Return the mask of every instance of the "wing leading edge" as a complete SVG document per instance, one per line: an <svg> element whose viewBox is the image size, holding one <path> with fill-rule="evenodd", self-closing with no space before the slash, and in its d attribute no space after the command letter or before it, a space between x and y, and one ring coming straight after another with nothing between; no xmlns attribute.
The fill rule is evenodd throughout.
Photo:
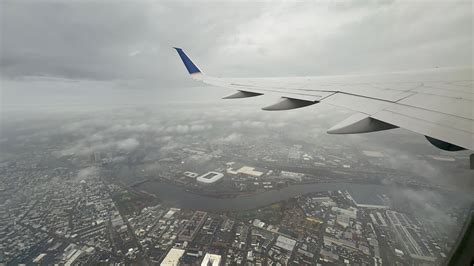
<svg viewBox="0 0 474 266"><path fill-rule="evenodd" d="M236 90L238 92L225 98L241 98L259 96L267 93L279 95L283 98L280 102L263 108L263 110L287 110L304 107L321 102L352 110L358 113L327 130L331 134L347 134L379 131L400 127L427 136L432 144L442 149L449 146L446 150L454 150L465 149L474 150L474 122L473 118L474 108L473 101L474 97L472 68L441 68L413 71L366 75L326 76L308 77L274 78L218 78L205 75L198 68L180 48L175 48L192 78L207 84ZM441 145L435 145L431 140L438 140Z"/></svg>

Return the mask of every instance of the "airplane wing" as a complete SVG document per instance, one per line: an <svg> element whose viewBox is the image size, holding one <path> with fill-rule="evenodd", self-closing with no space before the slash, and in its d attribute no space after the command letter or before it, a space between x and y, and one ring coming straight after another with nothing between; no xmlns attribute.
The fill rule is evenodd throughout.
<svg viewBox="0 0 474 266"><path fill-rule="evenodd" d="M271 111L280 110L287 110L303 107L321 102L353 110L356 114L337 124L327 131L331 134L346 134L372 132L400 127L426 136L429 141L437 147L446 150L453 151L465 149L474 150L474 107L473 103L474 93L473 73L471 68L437 68L425 70L366 75L324 76L308 77L274 78L218 78L205 75L199 69L180 48L175 48L193 79L212 85L236 90L236 93L224 98L230 99L259 96L267 93L276 94L282 97L281 101L262 109Z"/></svg>

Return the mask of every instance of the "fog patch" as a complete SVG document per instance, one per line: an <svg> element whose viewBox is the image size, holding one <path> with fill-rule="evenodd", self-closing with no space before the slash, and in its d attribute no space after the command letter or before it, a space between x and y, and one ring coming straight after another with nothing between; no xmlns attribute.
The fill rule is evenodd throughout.
<svg viewBox="0 0 474 266"><path fill-rule="evenodd" d="M134 138L129 138L127 139L117 143L117 147L122 150L128 152L130 152L136 149L139 145L140 144L139 141Z"/></svg>
<svg viewBox="0 0 474 266"><path fill-rule="evenodd" d="M75 181L79 182L83 180L87 181L87 179L95 178L99 177L99 171L100 171L97 167L93 166L92 167L88 167L80 170L79 171L74 181Z"/></svg>

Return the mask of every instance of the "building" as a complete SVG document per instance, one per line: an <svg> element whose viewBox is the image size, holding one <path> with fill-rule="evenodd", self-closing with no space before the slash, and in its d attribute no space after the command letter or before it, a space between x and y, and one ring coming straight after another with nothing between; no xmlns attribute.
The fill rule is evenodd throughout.
<svg viewBox="0 0 474 266"><path fill-rule="evenodd" d="M352 207L350 207L347 209L345 209L337 207L332 207L331 210L336 213L342 215L348 216L349 218L356 219L357 217L357 209Z"/></svg>
<svg viewBox="0 0 474 266"><path fill-rule="evenodd" d="M337 245L346 249L350 251L358 251L359 249L358 247L357 249L356 243L350 240L341 239L335 238L328 236L324 236L324 245L326 246Z"/></svg>
<svg viewBox="0 0 474 266"><path fill-rule="evenodd" d="M175 213L180 211L180 209L176 208L170 208L168 212L163 216L163 219L167 219L166 220L172 217Z"/></svg>
<svg viewBox="0 0 474 266"><path fill-rule="evenodd" d="M37 264L41 263L41 262L43 259L47 254L46 253L42 253L36 257L33 261L33 263Z"/></svg>
<svg viewBox="0 0 474 266"><path fill-rule="evenodd" d="M221 180L224 176L224 174L217 172L211 171L207 173L196 178L199 183L206 184L212 184L217 182Z"/></svg>
<svg viewBox="0 0 474 266"><path fill-rule="evenodd" d="M83 254L83 251L81 250L75 250L77 251L73 252L72 257L71 255L69 259L68 259L64 265L67 266L73 265L76 260Z"/></svg>
<svg viewBox="0 0 474 266"><path fill-rule="evenodd" d="M219 266L221 261L221 256L216 254L214 254L206 253L203 260L201 264L201 266Z"/></svg>
<svg viewBox="0 0 474 266"><path fill-rule="evenodd" d="M380 195L375 193L373 194L366 195L366 194L362 197L361 197L357 194L352 195L347 191L345 191L346 196L358 207L362 208L377 209L388 209L389 207L389 200L387 196L385 195Z"/></svg>
<svg viewBox="0 0 474 266"><path fill-rule="evenodd" d="M333 207L338 205L329 197L314 197L311 199L313 203L323 205L321 206L329 207Z"/></svg>
<svg viewBox="0 0 474 266"><path fill-rule="evenodd" d="M207 213L205 212L200 211L196 211L189 221L180 233L178 237L179 241L192 241L205 222L207 217Z"/></svg>
<svg viewBox="0 0 474 266"><path fill-rule="evenodd" d="M335 262L339 260L339 255L333 253L333 252L323 249L321 249L320 254L320 258L324 260L324 261L331 262Z"/></svg>
<svg viewBox="0 0 474 266"><path fill-rule="evenodd" d="M296 244L296 241L287 237L281 235L277 238L275 246L276 244L276 246L285 250L291 253L293 250Z"/></svg>
<svg viewBox="0 0 474 266"><path fill-rule="evenodd" d="M281 178L295 180L293 181L301 182L304 175L305 174L295 172L285 171L281 171L280 176Z"/></svg>
<svg viewBox="0 0 474 266"><path fill-rule="evenodd" d="M177 266L181 257L182 257L185 251L182 249L172 248L168 253L161 263L160 265L163 266Z"/></svg>
<svg viewBox="0 0 474 266"><path fill-rule="evenodd" d="M337 214L336 219L337 224L338 224L344 228L348 227L350 224L350 217L346 215L338 215Z"/></svg>
<svg viewBox="0 0 474 266"><path fill-rule="evenodd" d="M436 261L436 258L432 250L428 245L426 240L423 239L419 232L417 232L417 227L412 222L405 214L394 211L388 210L386 213L389 220L397 237L402 244L407 255L414 259L423 260L423 261L432 262Z"/></svg>
<svg viewBox="0 0 474 266"><path fill-rule="evenodd" d="M185 170L184 175L191 178L195 178L198 177L198 174L193 172L187 171L186 172Z"/></svg>
<svg viewBox="0 0 474 266"><path fill-rule="evenodd" d="M254 167L244 166L236 170L231 169L233 168L228 168L227 171L227 173L232 174L243 174L255 177L261 177L264 173L260 171L255 170L255 168Z"/></svg>

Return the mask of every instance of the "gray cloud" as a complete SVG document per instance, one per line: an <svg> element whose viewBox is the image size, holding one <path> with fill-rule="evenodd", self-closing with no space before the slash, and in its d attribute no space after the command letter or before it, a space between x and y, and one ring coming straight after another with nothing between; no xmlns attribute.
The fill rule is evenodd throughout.
<svg viewBox="0 0 474 266"><path fill-rule="evenodd" d="M223 150L229 144L245 142L249 139L255 140L273 138L277 146L282 139L306 143L318 153L325 150L345 146L360 150L380 151L384 154L383 167L395 169L408 178L414 176L427 179L432 183L450 189L470 192L474 184L471 179L472 174L468 168L468 152L444 153L429 144L423 136L399 129L384 132L343 136L329 135L325 133L329 126L348 116L346 112L335 112L333 107L321 105L284 112L262 112L254 105L243 105L240 100L224 105L186 105L179 104L170 109L166 108L137 107L94 109L83 108L79 110L64 112L35 112L35 116L29 112L22 116L13 112L8 113L1 137L8 140L1 144L2 148L10 146L10 143L22 143L21 145L36 145L56 139L62 144L54 154L59 157L82 156L87 158L97 152L108 160L117 161L146 155L151 162L167 157L185 144L207 141ZM446 157L453 158L455 162L436 161L433 157ZM358 160L362 163L370 159L362 155ZM109 156L123 156L115 159Z"/></svg>
<svg viewBox="0 0 474 266"><path fill-rule="evenodd" d="M456 219L450 215L452 210L449 207L453 205L457 207L464 207L469 206L472 202L473 197L469 194L459 194L455 196L451 195L449 199L447 196L434 191L421 190L403 189L398 189L396 193L393 193L393 197L392 199L402 206L405 206L415 214L415 216L424 220L423 222L430 221L445 226L446 234L449 235L454 235L458 234L459 227L453 227L456 223Z"/></svg>
<svg viewBox="0 0 474 266"><path fill-rule="evenodd" d="M120 142L132 138L143 144L143 137L147 134L160 133L154 139L166 151L172 139L184 135L214 129L212 124L206 122L211 116L214 123L232 121L228 124L234 128L275 130L300 125L313 125L307 132L293 132L301 138L311 140L323 133L332 124L347 115L341 111L319 105L283 113L265 113L258 110L273 100L263 97L241 101L219 101L219 97L226 94L225 90L203 87L189 79L172 46L182 46L206 73L224 76L255 76L341 74L351 72L366 72L450 65L472 65L472 1L362 1L340 2L316 1L267 1L249 2L193 1L102 1L9 0L0 2L1 33L0 60L1 97L0 122L4 121L6 105L26 109L32 116L41 106L58 107L52 113L61 111L76 112L97 110L97 117L82 117L58 130L79 136L79 141L70 145L65 153L87 154L96 150L118 149ZM113 105L134 105L154 104L161 101L160 108L166 109L169 102L194 102L193 110L185 110L178 115L165 112L146 121L139 120L147 111L137 109L115 108L113 114L99 111ZM411 170L429 175L437 170L430 165L421 164L423 168ZM404 134L399 131L386 132L376 143L389 143L391 134ZM354 137L370 146L367 136ZM348 141L352 137L343 137L340 141ZM219 104L206 105L215 100ZM395 167L409 167L408 163ZM199 112L194 111L200 103ZM440 151L427 150L433 154Z"/></svg>
<svg viewBox="0 0 474 266"><path fill-rule="evenodd" d="M89 179L94 177L98 177L99 175L99 169L96 167L88 167L80 170L79 171L76 178L74 180L78 182Z"/></svg>
<svg viewBox="0 0 474 266"><path fill-rule="evenodd" d="M258 5L221 4L216 2L189 4L183 2L157 1L140 1L136 2L124 1L111 3L107 1L64 2L60 1L2 1L2 75L9 77L38 76L48 76L72 79L99 80L109 80L120 81L123 86L150 85L149 81L159 81L161 85L172 85L183 73L183 69L178 69L177 57L170 47L180 45L194 46L193 51L199 54L215 47L215 42L227 32L233 32L232 28L239 24L235 21L244 21L258 13Z"/></svg>
<svg viewBox="0 0 474 266"><path fill-rule="evenodd" d="M318 1L275 2L271 1L248 2L200 1L193 2L169 1L95 1L23 1L1 1L1 76L5 89L2 103L11 105L30 97L31 102L62 103L65 99L80 98L79 103L90 102L96 104L129 97L136 102L152 102L175 93L165 88L196 86L186 75L184 69L171 46L183 46L206 72L217 75L247 76L297 75L377 71L449 65L472 65L472 3L468 1L437 1L433 2L391 1L357 1L349 3ZM121 91L115 94L110 91L127 88L155 91L152 101L150 95L132 94ZM172 98L187 100L206 92L199 90ZM53 90L58 84L65 89Z"/></svg>

